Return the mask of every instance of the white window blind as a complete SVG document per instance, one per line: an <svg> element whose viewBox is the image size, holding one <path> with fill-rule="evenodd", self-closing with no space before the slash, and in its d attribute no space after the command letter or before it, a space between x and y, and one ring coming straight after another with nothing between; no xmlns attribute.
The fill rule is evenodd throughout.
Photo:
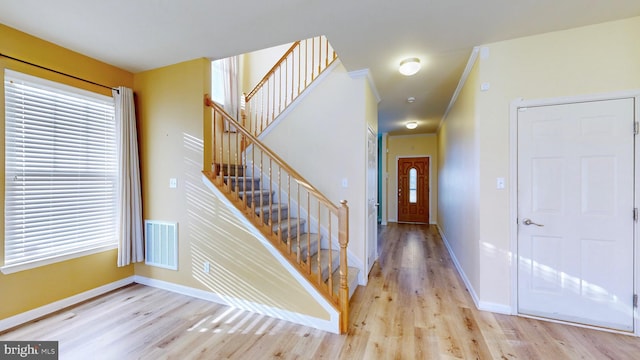
<svg viewBox="0 0 640 360"><path fill-rule="evenodd" d="M11 71L5 70L5 257L2 271L6 273L116 247L116 201L117 169L114 106L112 98Z"/></svg>

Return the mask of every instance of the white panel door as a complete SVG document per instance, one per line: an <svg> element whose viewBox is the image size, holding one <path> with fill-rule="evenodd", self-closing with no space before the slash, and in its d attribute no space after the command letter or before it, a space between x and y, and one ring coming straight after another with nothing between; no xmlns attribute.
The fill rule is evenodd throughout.
<svg viewBox="0 0 640 360"><path fill-rule="evenodd" d="M377 184L378 174L378 153L377 136L369 127L367 135L368 142L367 143L367 214L367 240L366 244L367 260L365 265L368 273L378 257L377 246L377 230L378 202L377 198L378 188Z"/></svg>
<svg viewBox="0 0 640 360"><path fill-rule="evenodd" d="M518 309L519 313L633 332L634 206L634 99L618 99L526 108L518 110Z"/></svg>

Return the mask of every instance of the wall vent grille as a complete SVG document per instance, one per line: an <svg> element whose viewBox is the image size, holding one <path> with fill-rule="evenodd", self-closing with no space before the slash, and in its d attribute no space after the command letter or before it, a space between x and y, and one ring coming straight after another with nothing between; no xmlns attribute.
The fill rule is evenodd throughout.
<svg viewBox="0 0 640 360"><path fill-rule="evenodd" d="M175 270L178 270L178 244L177 223L149 220L145 220L145 264L153 266Z"/></svg>

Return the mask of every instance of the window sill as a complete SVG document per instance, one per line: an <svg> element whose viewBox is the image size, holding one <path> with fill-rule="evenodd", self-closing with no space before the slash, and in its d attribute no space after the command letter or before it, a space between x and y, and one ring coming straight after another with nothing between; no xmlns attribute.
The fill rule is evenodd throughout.
<svg viewBox="0 0 640 360"><path fill-rule="evenodd" d="M107 245L63 255L29 262L14 264L0 267L0 271L5 275L36 268L48 265L73 259L81 257L99 253L117 248L117 244L113 244L111 245Z"/></svg>

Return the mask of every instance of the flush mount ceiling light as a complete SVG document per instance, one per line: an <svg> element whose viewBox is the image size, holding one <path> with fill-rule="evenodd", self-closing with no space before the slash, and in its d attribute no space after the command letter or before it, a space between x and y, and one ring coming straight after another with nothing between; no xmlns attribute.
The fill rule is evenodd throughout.
<svg viewBox="0 0 640 360"><path fill-rule="evenodd" d="M416 121L411 121L406 123L406 127L409 129L413 129L417 128L418 124Z"/></svg>
<svg viewBox="0 0 640 360"><path fill-rule="evenodd" d="M414 98L416 97L409 97L407 100L408 103L414 103L416 99Z"/></svg>
<svg viewBox="0 0 640 360"><path fill-rule="evenodd" d="M400 63L399 72L404 75L406 76L410 76L415 74L419 71L421 66L420 64L420 60L417 58L407 58L409 59L402 60Z"/></svg>

